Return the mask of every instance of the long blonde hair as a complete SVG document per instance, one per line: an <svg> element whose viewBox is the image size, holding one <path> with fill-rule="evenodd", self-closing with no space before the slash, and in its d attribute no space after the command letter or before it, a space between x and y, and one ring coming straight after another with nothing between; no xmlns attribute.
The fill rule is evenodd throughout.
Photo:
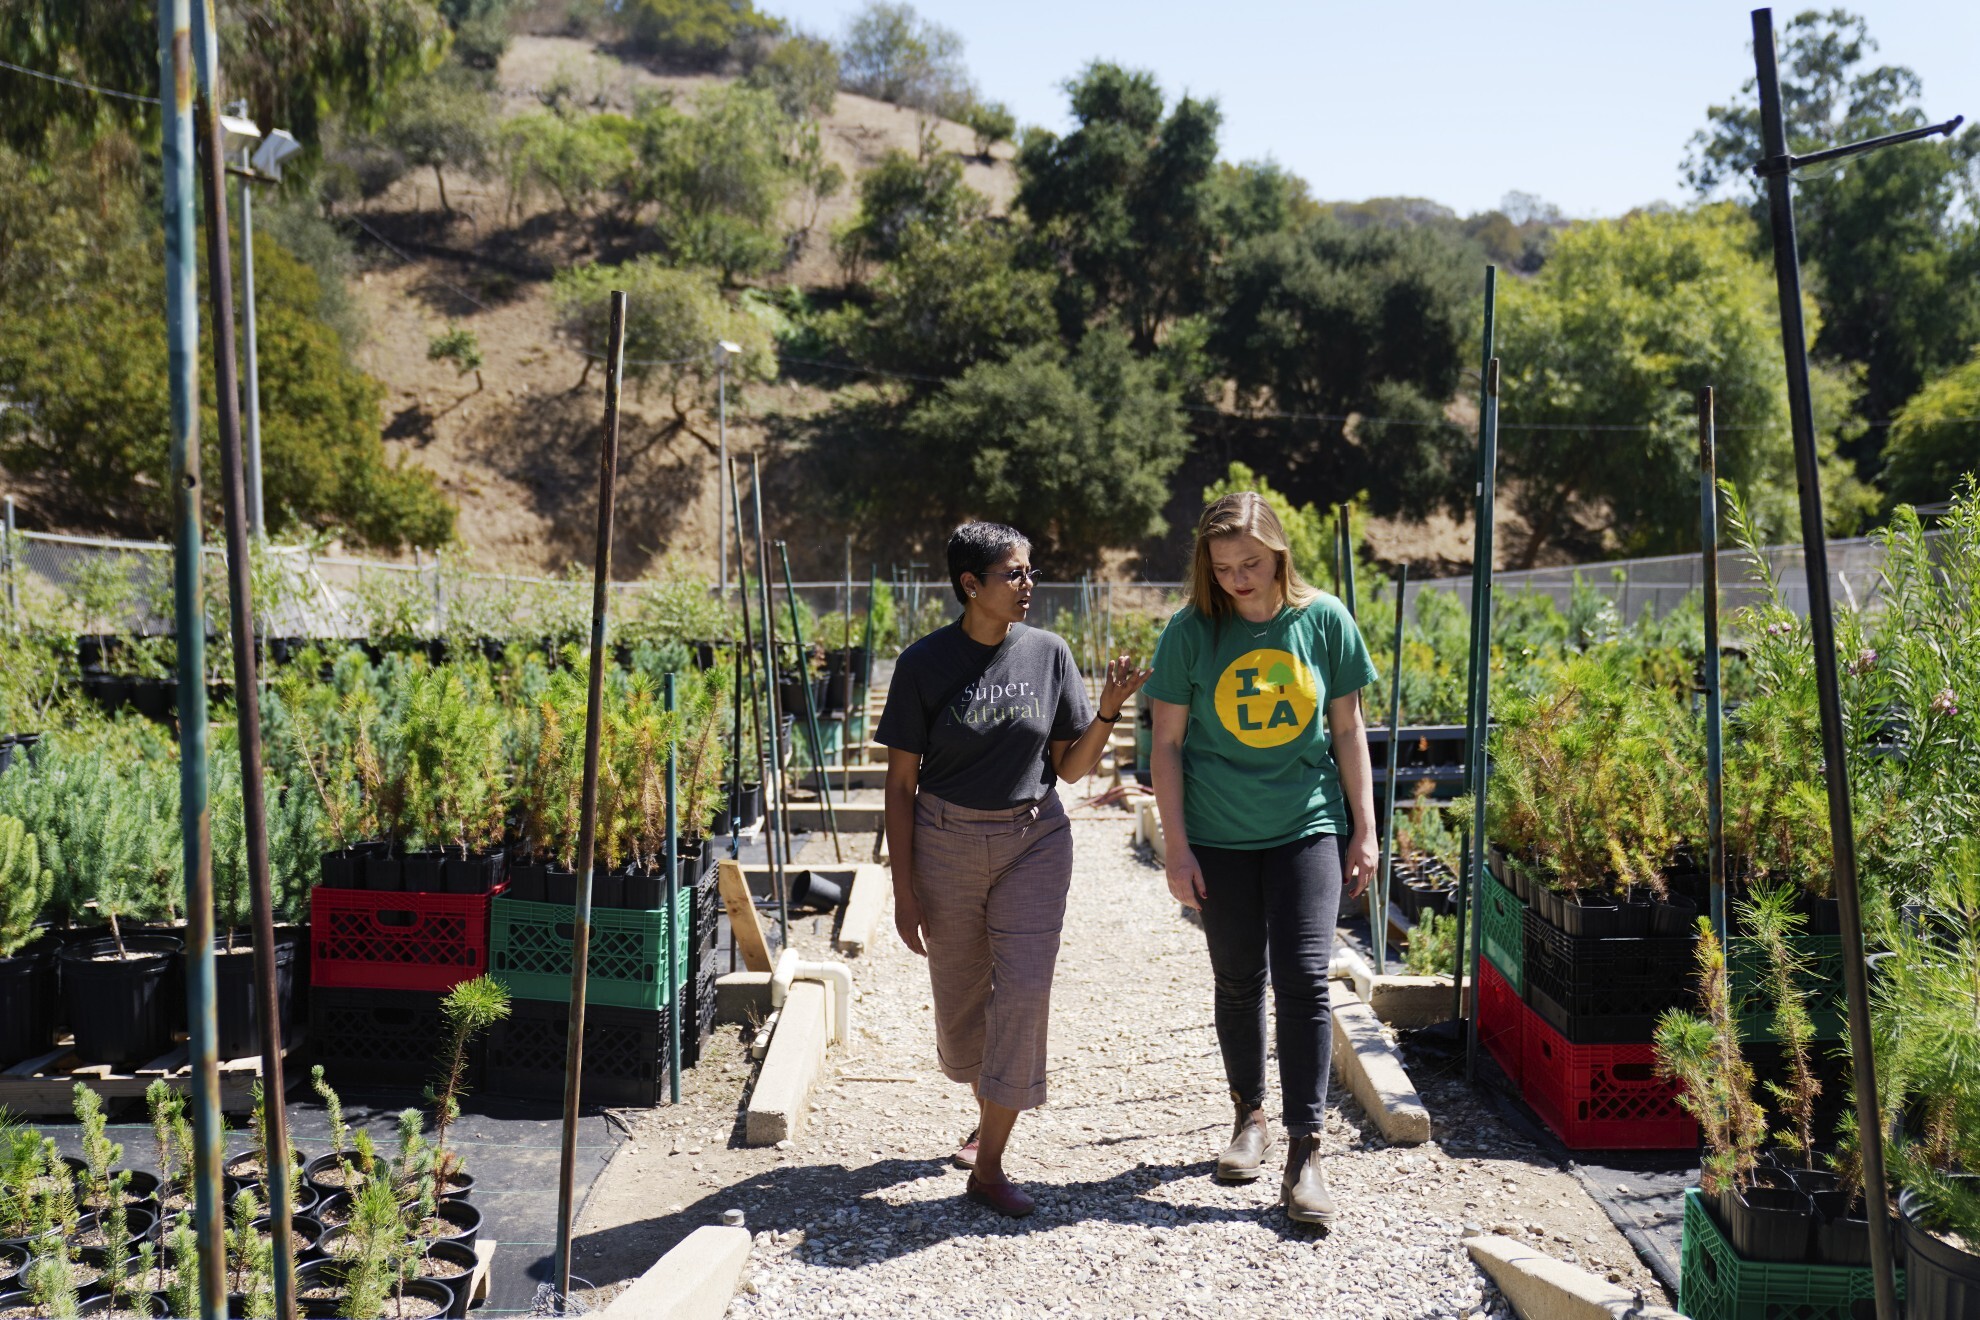
<svg viewBox="0 0 1980 1320"><path fill-rule="evenodd" d="M1205 508L1197 524L1188 603L1206 617L1217 620L1236 611L1235 599L1216 582L1210 551L1212 541L1250 534L1275 555L1275 577L1284 604L1302 608L1321 594L1302 578L1293 562L1283 524L1267 502L1254 491L1242 491L1220 497Z"/></svg>

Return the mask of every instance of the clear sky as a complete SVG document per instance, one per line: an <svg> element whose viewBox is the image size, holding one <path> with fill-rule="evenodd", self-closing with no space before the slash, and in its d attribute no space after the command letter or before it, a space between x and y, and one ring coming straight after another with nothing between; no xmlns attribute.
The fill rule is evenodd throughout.
<svg viewBox="0 0 1980 1320"><path fill-rule="evenodd" d="M1389 195L1427 196L1464 213L1490 208L1512 189L1537 194L1576 218L1617 214L1652 200L1687 201L1678 166L1709 105L1733 98L1751 72L1749 3L1721 0L1452 3L1448 0L1207 3L1176 0L914 0L917 12L963 35L969 68L984 96L1009 103L1022 124L1068 127L1063 82L1097 57L1153 71L1171 99L1183 92L1216 98L1223 110L1222 155L1232 160L1273 158L1306 179L1319 200L1350 200ZM1866 18L1883 62L1908 65L1922 78L1928 115L1980 119L1980 0L1821 0L1820 9L1841 3ZM838 39L859 0L758 0L758 7L820 35ZM1777 30L1803 6L1776 7Z"/></svg>

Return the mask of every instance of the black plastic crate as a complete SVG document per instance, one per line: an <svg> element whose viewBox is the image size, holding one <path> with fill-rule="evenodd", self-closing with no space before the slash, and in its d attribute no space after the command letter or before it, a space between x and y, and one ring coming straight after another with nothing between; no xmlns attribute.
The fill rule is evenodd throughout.
<svg viewBox="0 0 1980 1320"><path fill-rule="evenodd" d="M435 1079L442 1066L448 1036L440 1007L443 996L437 992L317 987L309 994L310 1050L332 1085L390 1085L416 1089ZM480 1044L470 1047L468 1073L470 1085L478 1085L482 1051Z"/></svg>
<svg viewBox="0 0 1980 1320"><path fill-rule="evenodd" d="M592 1005L586 1011L580 1100L586 1104L651 1108L666 1092L670 1008L642 1009ZM564 1094L569 1005L516 999L510 1017L495 1026L488 1041L487 1094L522 1099L560 1100Z"/></svg>
<svg viewBox="0 0 1980 1320"><path fill-rule="evenodd" d="M1692 1007L1696 1002L1695 936L1576 937L1565 934L1530 909L1524 915L1523 998L1537 1015L1573 1044L1631 1044L1651 1041L1658 1016L1671 1007Z"/></svg>

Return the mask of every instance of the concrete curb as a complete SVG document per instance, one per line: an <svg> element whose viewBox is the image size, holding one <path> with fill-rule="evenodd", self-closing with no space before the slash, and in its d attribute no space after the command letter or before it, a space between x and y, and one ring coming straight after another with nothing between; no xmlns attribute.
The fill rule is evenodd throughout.
<svg viewBox="0 0 1980 1320"><path fill-rule="evenodd" d="M1431 1137L1431 1120L1393 1045L1383 1035L1381 1022L1370 1008L1345 987L1329 982L1335 1063L1348 1087L1388 1141L1401 1145L1420 1144Z"/></svg>
<svg viewBox="0 0 1980 1320"><path fill-rule="evenodd" d="M1500 1235L1482 1234L1466 1239L1466 1246L1474 1262L1490 1276L1523 1320L1682 1320L1678 1312L1662 1306L1642 1304L1639 1294Z"/></svg>
<svg viewBox="0 0 1980 1320"><path fill-rule="evenodd" d="M796 1136L805 1121L810 1095L823 1070L826 1047L830 1037L830 996L823 983L799 980L791 985L749 1100L744 1123L744 1144L751 1146L773 1145Z"/></svg>
<svg viewBox="0 0 1980 1320"><path fill-rule="evenodd" d="M1135 843L1148 843L1157 860L1166 861L1165 843L1159 810L1155 801L1144 801L1138 804Z"/></svg>
<svg viewBox="0 0 1980 1320"><path fill-rule="evenodd" d="M652 1265L606 1307L602 1315L627 1320L720 1320L731 1304L751 1249L751 1233L744 1227L706 1226L696 1229Z"/></svg>
<svg viewBox="0 0 1980 1320"><path fill-rule="evenodd" d="M718 976L716 983L716 1022L726 1024L744 1024L763 1021L771 1013L770 992L772 973L742 970Z"/></svg>
<svg viewBox="0 0 1980 1320"><path fill-rule="evenodd" d="M888 870L877 864L863 863L855 865L835 947L836 951L856 956L864 953L871 947L882 924L893 888Z"/></svg>

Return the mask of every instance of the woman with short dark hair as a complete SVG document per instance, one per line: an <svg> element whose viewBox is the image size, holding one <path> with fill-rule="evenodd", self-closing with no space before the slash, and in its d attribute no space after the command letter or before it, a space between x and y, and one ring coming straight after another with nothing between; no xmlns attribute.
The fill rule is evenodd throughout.
<svg viewBox="0 0 1980 1320"><path fill-rule="evenodd" d="M1151 769L1164 830L1167 883L1179 903L1201 912L1215 984L1215 1026L1236 1115L1233 1134L1216 1167L1223 1181L1248 1182L1258 1178L1273 1139L1265 1116L1267 981L1275 1000L1279 1068L1289 1149L1281 1200L1294 1222L1331 1226L1335 1212L1320 1160L1332 1045L1328 982L1334 931L1342 896L1359 897L1376 867L1372 773L1358 691L1376 677L1356 622L1339 600L1306 584L1293 565L1283 524L1256 492L1239 492L1212 502L1197 525L1189 603L1171 619L1159 640L1148 690L1153 718Z"/></svg>
<svg viewBox="0 0 1980 1320"><path fill-rule="evenodd" d="M1055 791L1056 781L1075 782L1096 768L1123 703L1148 677L1126 655L1110 663L1095 715L1066 642L1026 623L1036 579L1027 538L1006 525L974 522L959 527L948 542L948 569L963 615L902 651L875 738L890 749L886 781L886 831L893 874L897 929L908 948L929 959L939 1064L947 1077L974 1086L980 1120L955 1157L971 1170L966 1195L1009 1217L1029 1215L1034 1203L1003 1172L1005 1148L1019 1112L1045 1103L1049 998L1071 874L1072 846L1066 813Z"/></svg>

